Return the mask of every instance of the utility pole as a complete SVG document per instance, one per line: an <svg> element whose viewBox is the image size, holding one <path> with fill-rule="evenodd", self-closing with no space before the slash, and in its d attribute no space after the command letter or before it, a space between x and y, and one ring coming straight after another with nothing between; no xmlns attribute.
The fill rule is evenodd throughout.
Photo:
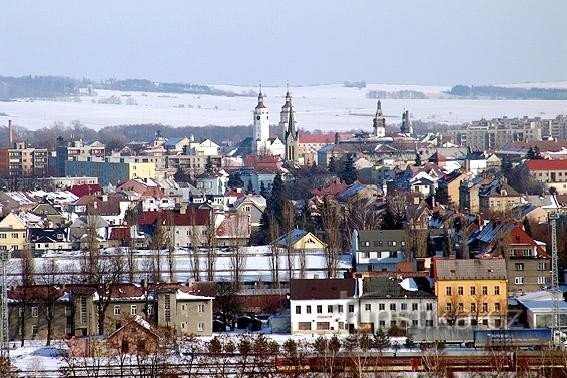
<svg viewBox="0 0 567 378"><path fill-rule="evenodd" d="M2 273L2 279L0 299L0 313L1 322L0 333L0 353L1 357L5 358L9 358L9 335L8 316L9 318L7 299L7 265L10 258L10 254L11 250L4 249L6 250L0 250L0 261Z"/></svg>
<svg viewBox="0 0 567 378"><path fill-rule="evenodd" d="M552 280L551 284L552 300L552 324L553 338L560 330L559 298L560 292L558 278L558 257L557 234L557 221L560 217L560 214L556 212L552 212L548 214L548 219L551 226L552 259Z"/></svg>

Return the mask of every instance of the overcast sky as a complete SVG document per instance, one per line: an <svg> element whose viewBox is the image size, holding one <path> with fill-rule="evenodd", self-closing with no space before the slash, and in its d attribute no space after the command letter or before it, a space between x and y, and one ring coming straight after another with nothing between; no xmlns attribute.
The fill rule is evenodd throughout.
<svg viewBox="0 0 567 378"><path fill-rule="evenodd" d="M289 0L285 1L187 1L96 0L40 1L4 1L0 9L0 75L50 74L94 78L145 78L161 81L176 81L200 83L265 84L284 84L289 80L292 85L363 80L374 83L427 84L484 84L535 81L567 80L567 1L488 0L484 1L376 1Z"/></svg>

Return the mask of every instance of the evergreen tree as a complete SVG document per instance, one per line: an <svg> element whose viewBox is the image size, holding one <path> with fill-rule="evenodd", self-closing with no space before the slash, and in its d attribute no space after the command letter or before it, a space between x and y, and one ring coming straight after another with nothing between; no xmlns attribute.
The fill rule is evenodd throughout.
<svg viewBox="0 0 567 378"><path fill-rule="evenodd" d="M441 204L445 205L449 203L449 198L447 188L444 186L438 186L436 189L435 194L434 196L436 201Z"/></svg>
<svg viewBox="0 0 567 378"><path fill-rule="evenodd" d="M531 160L535 158L535 153L534 149L530 146L530 147L527 153L526 154L525 158L529 160Z"/></svg>
<svg viewBox="0 0 567 378"><path fill-rule="evenodd" d="M205 166L205 171L207 174L211 174L213 171L214 166L212 160L210 156L208 156L207 159Z"/></svg>
<svg viewBox="0 0 567 378"><path fill-rule="evenodd" d="M241 177L240 172L237 171L230 174L229 179L227 185L232 188L242 188L244 185L243 181Z"/></svg>
<svg viewBox="0 0 567 378"><path fill-rule="evenodd" d="M285 187L280 173L278 172L274 178L268 207L270 207L273 211L274 217L279 220L281 218L283 206L283 203L285 199Z"/></svg>
<svg viewBox="0 0 567 378"><path fill-rule="evenodd" d="M417 166L421 166L422 165L422 161L421 158L420 153L416 151L415 158L415 164L413 165Z"/></svg>
<svg viewBox="0 0 567 378"><path fill-rule="evenodd" d="M354 166L354 155L352 154L348 154L346 159L344 163L344 166L342 170L339 175L340 178L348 185L349 185L355 182L357 178L357 175L356 170Z"/></svg>
<svg viewBox="0 0 567 378"><path fill-rule="evenodd" d="M254 193L253 184L252 186L252 181L250 180L249 179L246 192L249 194L250 194Z"/></svg>
<svg viewBox="0 0 567 378"><path fill-rule="evenodd" d="M523 224L524 230L528 235L532 236L532 232L530 223L527 217L526 216L523 220Z"/></svg>
<svg viewBox="0 0 567 378"><path fill-rule="evenodd" d="M336 173L337 171L337 165L336 160L334 155L332 155L329 160L328 167L328 169L330 173Z"/></svg>
<svg viewBox="0 0 567 378"><path fill-rule="evenodd" d="M260 185L260 195L266 199L268 199L269 195L269 193L266 189L263 180Z"/></svg>
<svg viewBox="0 0 567 378"><path fill-rule="evenodd" d="M390 346L391 342L391 337L386 334L382 328L379 328L374 336L374 346L378 349L380 353L386 348Z"/></svg>

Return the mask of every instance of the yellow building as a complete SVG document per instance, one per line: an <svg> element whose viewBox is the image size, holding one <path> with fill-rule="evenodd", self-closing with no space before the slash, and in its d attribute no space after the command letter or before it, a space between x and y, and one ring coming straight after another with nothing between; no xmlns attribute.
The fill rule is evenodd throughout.
<svg viewBox="0 0 567 378"><path fill-rule="evenodd" d="M0 223L0 249L4 250L8 249L23 250L27 243L27 229L25 221L15 214L10 212Z"/></svg>
<svg viewBox="0 0 567 378"><path fill-rule="evenodd" d="M501 328L506 326L507 312L507 278L505 260L500 258L492 258L490 259L472 259L468 260L446 259L434 259L433 263L435 286L438 304L439 324L463 326L473 326L477 325L492 328Z"/></svg>

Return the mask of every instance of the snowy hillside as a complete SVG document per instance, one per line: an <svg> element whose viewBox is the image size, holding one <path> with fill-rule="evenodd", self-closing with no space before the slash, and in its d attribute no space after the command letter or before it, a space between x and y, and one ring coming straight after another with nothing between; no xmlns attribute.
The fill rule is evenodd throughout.
<svg viewBox="0 0 567 378"><path fill-rule="evenodd" d="M540 116L548 119L567 112L567 101L517 100L480 100L448 99L441 93L450 87L432 86L371 84L361 89L345 87L341 84L291 87L300 126L309 130L319 129L327 131L357 129L371 130L372 120L377 101L366 96L372 90L394 91L411 90L425 93L429 99L383 99L382 104L388 125L400 124L403 110L408 108L413 119L455 124L491 117ZM12 119L15 125L33 129L50 126L57 122L62 122L67 125L74 120L78 120L88 127L99 129L105 126L124 124L157 123L175 126L195 126L218 125L223 126L251 124L251 113L256 104L256 97L235 97L166 93L127 92L99 90L94 97L83 96L76 99L66 98L61 101L45 100L22 100L11 102L0 102L0 125L6 125L8 119ZM272 122L277 123L280 109L284 102L286 87L264 87L265 103L269 107ZM246 86L216 85L214 87L240 93L256 92L258 88Z"/></svg>

